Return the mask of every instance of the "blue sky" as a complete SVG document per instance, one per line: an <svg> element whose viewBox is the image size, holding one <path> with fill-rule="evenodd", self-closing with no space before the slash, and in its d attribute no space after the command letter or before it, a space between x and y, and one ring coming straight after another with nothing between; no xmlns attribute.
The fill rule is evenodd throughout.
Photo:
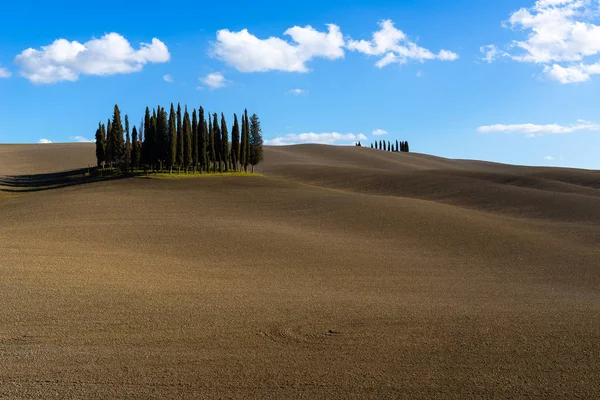
<svg viewBox="0 0 600 400"><path fill-rule="evenodd" d="M600 169L600 0L465 0L288 2L215 2L181 1L174 3L111 1L97 2L12 2L2 5L0 39L0 143L35 143L42 139L58 142L92 139L98 120L107 120L116 102L136 125L146 107L179 102L214 112L224 111L230 120L245 108L260 115L267 143L280 144L313 141L344 145L360 138L364 144L376 139L408 140L413 151L455 158L469 158L520 164L568 166Z"/></svg>

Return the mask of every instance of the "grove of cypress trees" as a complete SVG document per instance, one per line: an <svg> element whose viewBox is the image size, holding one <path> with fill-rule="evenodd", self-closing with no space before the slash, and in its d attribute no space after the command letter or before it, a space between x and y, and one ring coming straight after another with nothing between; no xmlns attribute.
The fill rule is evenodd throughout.
<svg viewBox="0 0 600 400"><path fill-rule="evenodd" d="M253 114L251 118L250 125L250 158L249 162L252 166L252 172L254 172L254 166L262 162L263 158L263 141L261 133L262 132L259 119L257 115Z"/></svg>
<svg viewBox="0 0 600 400"><path fill-rule="evenodd" d="M190 117L186 105L185 109L183 121L183 136L184 158L184 167L187 173L191 165L192 159L192 146L191 135L192 137Z"/></svg>
<svg viewBox="0 0 600 400"><path fill-rule="evenodd" d="M231 162L234 170L237 170L240 156L240 134L237 116L234 112L234 123L232 128L231 147Z"/></svg>
<svg viewBox="0 0 600 400"><path fill-rule="evenodd" d="M228 130L224 115L222 112L221 117L221 136L222 156L225 172L229 172L229 143Z"/></svg>
<svg viewBox="0 0 600 400"><path fill-rule="evenodd" d="M177 162L179 170L180 171L184 161L183 135L182 128L182 122L181 109L180 104L178 104L177 113Z"/></svg>
<svg viewBox="0 0 600 400"><path fill-rule="evenodd" d="M197 168L198 164L198 139L199 137L198 132L198 128L197 113L194 107L192 115L192 164L194 172Z"/></svg>
<svg viewBox="0 0 600 400"><path fill-rule="evenodd" d="M171 104L168 123L169 125L169 146L168 157L167 161L169 166L170 172L171 174L175 164L177 160L177 139L176 120L176 116L173 104L172 102Z"/></svg>

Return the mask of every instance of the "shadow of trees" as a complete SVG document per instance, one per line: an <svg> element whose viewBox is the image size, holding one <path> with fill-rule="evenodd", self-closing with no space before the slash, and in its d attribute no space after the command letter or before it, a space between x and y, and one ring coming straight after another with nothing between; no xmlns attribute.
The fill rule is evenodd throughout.
<svg viewBox="0 0 600 400"><path fill-rule="evenodd" d="M0 191L5 192L27 192L49 190L104 181L123 179L133 175L127 174L117 170L101 170L97 168L83 168L73 170L44 174L0 176Z"/></svg>

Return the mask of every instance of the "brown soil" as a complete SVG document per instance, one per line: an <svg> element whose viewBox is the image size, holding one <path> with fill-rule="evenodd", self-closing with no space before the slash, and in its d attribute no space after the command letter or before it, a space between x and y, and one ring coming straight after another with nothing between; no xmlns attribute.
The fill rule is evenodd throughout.
<svg viewBox="0 0 600 400"><path fill-rule="evenodd" d="M522 167L410 154L387 153L364 148L308 145L265 149L264 177L227 177L216 179L152 180L135 178L85 184L43 191L17 192L10 185L0 186L0 398L130 398L484 398L598 398L600 389L600 171ZM94 144L0 146L0 175L42 174L94 165Z"/></svg>

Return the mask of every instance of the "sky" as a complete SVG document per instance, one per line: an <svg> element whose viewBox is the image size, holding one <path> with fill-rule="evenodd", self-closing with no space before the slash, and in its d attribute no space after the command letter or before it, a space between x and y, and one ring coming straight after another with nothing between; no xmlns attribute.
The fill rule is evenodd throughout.
<svg viewBox="0 0 600 400"><path fill-rule="evenodd" d="M212 112L224 112L231 126L234 112L239 115L246 108L260 117L266 145L317 143L350 145L358 141L367 145L374 140L409 140L411 151L445 157L475 159L526 165L543 165L600 169L600 0L392 0L340 0L291 2L261 1L198 2L182 0L174 3L106 0L101 2L59 1L4 2L0 7L0 143L70 142L93 139L98 122L110 118L115 103L138 126L146 107L167 106L172 102Z"/></svg>

